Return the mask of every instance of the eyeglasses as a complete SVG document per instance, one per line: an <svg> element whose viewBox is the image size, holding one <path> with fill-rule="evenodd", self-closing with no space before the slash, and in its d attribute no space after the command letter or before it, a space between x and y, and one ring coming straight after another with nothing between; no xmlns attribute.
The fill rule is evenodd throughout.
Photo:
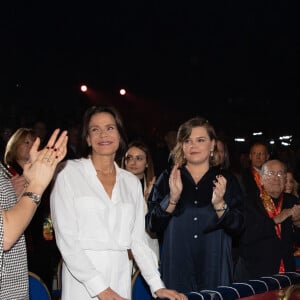
<svg viewBox="0 0 300 300"><path fill-rule="evenodd" d="M264 172L264 176L265 175L269 177L276 178L274 177L283 178L286 176L286 173L283 171L266 171L268 172Z"/></svg>
<svg viewBox="0 0 300 300"><path fill-rule="evenodd" d="M125 158L126 161L134 161L132 160L139 161L144 161L146 158L143 156L136 155L138 156L127 155Z"/></svg>

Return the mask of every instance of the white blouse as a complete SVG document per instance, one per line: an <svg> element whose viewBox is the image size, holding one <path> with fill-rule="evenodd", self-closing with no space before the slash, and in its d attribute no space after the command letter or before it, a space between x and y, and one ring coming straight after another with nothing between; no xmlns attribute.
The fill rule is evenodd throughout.
<svg viewBox="0 0 300 300"><path fill-rule="evenodd" d="M157 268L155 260L146 241L145 235L144 200L141 185L137 177L129 172L120 168L115 163L116 173L116 182L110 198L99 180L91 159L82 158L75 160L69 160L57 176L51 194L51 211L57 244L64 259L62 290L62 299L91 299L108 287L112 288L123 297L131 299L130 267L127 249L131 249L135 259L144 277L153 293L164 286Z"/></svg>

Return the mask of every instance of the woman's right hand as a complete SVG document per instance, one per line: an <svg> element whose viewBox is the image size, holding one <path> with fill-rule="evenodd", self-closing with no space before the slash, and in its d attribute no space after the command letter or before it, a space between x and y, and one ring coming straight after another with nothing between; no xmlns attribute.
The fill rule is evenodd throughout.
<svg viewBox="0 0 300 300"><path fill-rule="evenodd" d="M106 289L100 293L99 293L97 297L98 297L99 300L127 300L129 299L125 298L122 297L113 290L110 288L108 288Z"/></svg>
<svg viewBox="0 0 300 300"><path fill-rule="evenodd" d="M178 169L179 165L177 164L176 163L172 169L169 179L170 195L170 200L169 198L170 203L177 203L179 200L183 187L182 183L180 170Z"/></svg>

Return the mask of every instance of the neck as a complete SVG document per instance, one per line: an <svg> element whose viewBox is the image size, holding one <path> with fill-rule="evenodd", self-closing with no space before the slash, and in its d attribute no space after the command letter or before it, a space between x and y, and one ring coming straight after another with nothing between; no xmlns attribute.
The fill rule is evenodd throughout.
<svg viewBox="0 0 300 300"><path fill-rule="evenodd" d="M268 193L272 198L277 199L280 197L281 193L282 192L271 192L269 193Z"/></svg>
<svg viewBox="0 0 300 300"><path fill-rule="evenodd" d="M96 171L97 171L97 174L110 175L114 173L115 172L115 168L114 161L109 160L105 161L97 161L92 158L92 162Z"/></svg>
<svg viewBox="0 0 300 300"><path fill-rule="evenodd" d="M191 174L203 174L207 172L209 168L209 165L204 164L198 165L187 164L186 167Z"/></svg>

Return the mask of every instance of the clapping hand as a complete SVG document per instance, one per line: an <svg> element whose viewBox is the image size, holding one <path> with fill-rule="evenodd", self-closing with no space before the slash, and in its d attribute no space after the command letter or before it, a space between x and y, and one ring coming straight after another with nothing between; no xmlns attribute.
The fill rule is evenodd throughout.
<svg viewBox="0 0 300 300"><path fill-rule="evenodd" d="M38 137L34 142L30 151L30 158L28 162L24 165L24 175L28 184L33 184L39 188L42 193L50 182L54 174L57 164L62 161L65 156L67 152L67 131L63 131L58 138L60 130L56 129L51 136L45 148L39 151L37 150L40 144L40 140Z"/></svg>
<svg viewBox="0 0 300 300"><path fill-rule="evenodd" d="M215 206L216 206L221 203L225 201L224 200L223 198L226 190L226 187L227 181L225 177L221 175L218 175L216 179L215 181L214 179L214 184L212 200L212 204Z"/></svg>
<svg viewBox="0 0 300 300"><path fill-rule="evenodd" d="M169 178L170 196L170 203L177 203L180 197L183 187L180 171L178 168L178 164L175 164L172 170Z"/></svg>

